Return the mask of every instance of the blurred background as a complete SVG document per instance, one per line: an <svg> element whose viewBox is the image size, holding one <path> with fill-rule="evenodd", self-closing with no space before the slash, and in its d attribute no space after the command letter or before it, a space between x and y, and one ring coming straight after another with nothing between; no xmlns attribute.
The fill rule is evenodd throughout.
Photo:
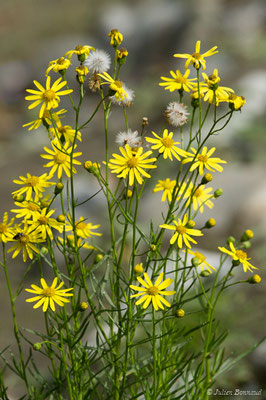
<svg viewBox="0 0 266 400"><path fill-rule="evenodd" d="M124 35L123 47L127 48L129 55L120 77L135 93L135 99L127 114L131 130L140 130L143 115L148 117L150 122L147 132L160 130L163 120L163 112L168 102L176 100L176 93L169 93L157 85L161 76L169 76L169 69L183 69L183 60L172 57L174 53L193 53L197 39L201 41L202 53L217 45L220 52L207 60L207 74L211 74L214 68L218 67L221 85L232 87L238 95L244 96L247 102L242 111L234 114L233 119L226 129L209 143L217 147L217 155L228 162L222 174L216 173L212 188L223 187L224 195L215 202L216 211L205 211L202 222L211 217L216 217L217 225L206 240L199 243L215 260L217 245L223 245L230 234L238 238L246 228L252 229L255 234L252 247L249 251L253 265L259 266L262 283L257 286L243 286L241 290L228 292L220 306L218 318L231 333L226 343L229 352L237 354L251 346L265 335L266 329L265 309L266 223L266 7L265 0L145 0L133 1L37 0L0 0L1 57L0 66L0 133L1 215L13 207L11 192L18 188L12 181L27 172L38 175L45 172L40 154L47 143L47 136L42 128L36 131L29 131L21 125L35 119L36 109L28 110L28 103L24 100L26 88L32 88L33 78L43 84L45 71L50 61L58 58L78 45L89 45L108 51L113 57L113 50L109 45L108 31L117 27ZM241 361L230 373L223 376L216 386L227 389L257 390L265 387L266 365L266 343L254 353ZM89 160L98 161L104 158L103 133L103 123L100 115L85 132L83 141L79 148L83 153L82 161ZM1 314L0 349L10 344L12 327L8 297L2 270L0 276L0 294ZM39 313L20 299L17 303L18 322L29 329L38 324ZM104 200L100 196L81 213L95 223L104 223ZM81 171L76 183L80 200L98 189L93 180L89 184L86 172ZM143 220L146 215L156 218L160 204L160 195L149 194L141 210ZM121 108L117 107L112 110L111 133L115 150L115 135L125 127ZM26 269L19 257L9 264L14 286L20 279ZM88 98L82 117L85 121L99 100ZM16 383L10 375L9 382L16 400ZM189 104L188 96L184 101Z"/></svg>

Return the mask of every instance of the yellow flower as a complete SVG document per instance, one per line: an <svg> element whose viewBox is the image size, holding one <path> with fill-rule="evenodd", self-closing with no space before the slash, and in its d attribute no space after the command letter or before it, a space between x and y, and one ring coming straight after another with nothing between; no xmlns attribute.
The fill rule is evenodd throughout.
<svg viewBox="0 0 266 400"><path fill-rule="evenodd" d="M56 73L60 71L66 70L71 64L69 59L65 59L64 57L60 57L59 59L53 60L49 62L49 66L46 71L46 75L45 73L46 77L52 69L55 73Z"/></svg>
<svg viewBox="0 0 266 400"><path fill-rule="evenodd" d="M236 249L231 241L229 243L230 249L231 250L229 250L224 247L218 247L218 249L222 252L227 254L231 256L236 265L240 263L244 266L243 267L244 272L248 272L246 271L248 270L252 272L252 269L259 269L255 267L247 260L249 260L251 259L247 257L247 253L242 250L236 250Z"/></svg>
<svg viewBox="0 0 266 400"><path fill-rule="evenodd" d="M75 235L72 234L68 235L65 241L64 240L64 239L60 237L57 237L58 242L63 246L67 246L73 249L75 248L74 236ZM80 238L78 238L77 243L77 245L78 249L85 248L83 249L92 250L96 250L96 248L94 246L90 245L86 242L85 242Z"/></svg>
<svg viewBox="0 0 266 400"><path fill-rule="evenodd" d="M19 176L20 180L13 180L13 182L19 185L23 185L23 187L11 193L13 194L22 195L20 194L26 193L26 199L27 201L32 200L32 195L35 194L35 201L42 197L43 193L45 189L55 184L55 182L48 182L48 181L51 177L51 173L48 177L46 173L38 177L38 176L31 175L27 172L27 177Z"/></svg>
<svg viewBox="0 0 266 400"><path fill-rule="evenodd" d="M171 239L170 240L170 245L174 244L177 239L178 248L182 248L183 244L183 240L186 247L191 248L191 246L189 242L190 241L195 244L198 244L195 240L190 237L190 235L195 236L201 236L203 235L201 231L196 229L191 229L186 227L188 221L188 217L185 213L183 220L179 219L178 218L178 222L174 220L173 223L175 225L163 224L159 226L162 228L167 229L175 231L175 232Z"/></svg>
<svg viewBox="0 0 266 400"><path fill-rule="evenodd" d="M56 122L56 128L55 125L49 129L49 134L50 132L53 136L53 137L58 139L59 138L62 143L65 142L69 142L73 143L76 132L71 126L67 125L62 125L62 124L59 118ZM82 141L81 137L81 133L82 132L78 131L76 136L79 141Z"/></svg>
<svg viewBox="0 0 266 400"><path fill-rule="evenodd" d="M176 293L176 291L167 291L163 290L172 284L173 280L168 278L162 282L163 276L163 271L157 279L154 285L151 281L147 273L144 273L145 282L141 277L137 277L137 279L141 285L145 287L134 286L136 285L130 285L130 288L136 291L141 292L130 296L132 298L142 296L136 303L136 306L143 303L143 308L146 309L149 305L151 301L153 306L156 311L160 308L163 310L164 308L163 304L167 306L167 307L171 307L171 304L161 296L168 295L172 295Z"/></svg>
<svg viewBox="0 0 266 400"><path fill-rule="evenodd" d="M188 187L184 195L184 199L188 198L187 202L186 203L186 208L191 202L193 205L193 209L196 211L198 208L202 214L204 209L204 205L205 205L211 209L212 209L214 204L213 203L210 199L213 197L210 193L213 189L210 187L206 189L204 185L200 185L199 187L194 186L192 182L190 182Z"/></svg>
<svg viewBox="0 0 266 400"><path fill-rule="evenodd" d="M180 156L185 156L188 154L184 150L177 147L176 145L180 143L181 142L176 142L172 139L173 135L173 131L168 134L168 130L164 128L163 137L158 136L155 132L152 132L155 138L151 138L147 137L145 138L147 142L155 144L150 148L154 150L158 149L159 153L163 153L163 158L165 159L170 158L171 161L173 161L172 155L179 161L181 160Z"/></svg>
<svg viewBox="0 0 266 400"><path fill-rule="evenodd" d="M58 279L56 276L53 281L52 285L49 287L46 282L42 277L40 281L43 288L41 288L33 284L31 285L32 289L25 289L26 291L37 295L36 296L28 299L27 298L26 302L31 302L38 301L33 307L35 309L43 305L43 312L46 312L49 306L55 312L55 303L60 306L64 306L64 303L68 303L70 299L65 299L65 297L73 296L73 293L66 293L74 289L73 288L63 289L59 289L65 284L62 282L56 287Z"/></svg>
<svg viewBox="0 0 266 400"><path fill-rule="evenodd" d="M218 69L214 69L213 73L209 76L208 76L204 73L202 73L203 79L204 77L205 83L200 83L200 92L205 95L204 96L203 100L208 101L211 105L214 101L217 106L221 101L226 101L225 99L229 97L230 93L234 93L234 90L230 88L221 86L218 85L220 79L218 75Z"/></svg>
<svg viewBox="0 0 266 400"><path fill-rule="evenodd" d="M198 78L188 79L188 77L190 74L190 70L187 70L183 76L179 70L175 72L171 70L170 73L171 74L173 78L161 77L161 79L166 82L160 82L159 85L161 86L165 86L165 90L170 90L168 91L172 92L176 90L184 90L187 92L194 89L196 84L196 83L192 82Z"/></svg>
<svg viewBox="0 0 266 400"><path fill-rule="evenodd" d="M8 241L12 240L14 235L14 228L11 227L13 223L15 218L11 218L10 222L8 224L8 214L9 213L5 212L3 217L3 221L0 224L0 242L6 243Z"/></svg>
<svg viewBox="0 0 266 400"><path fill-rule="evenodd" d="M199 168L199 175L203 175L204 168L206 168L211 171L215 171L216 170L222 173L223 169L219 164L227 162L219 158L211 158L211 156L217 148L213 147L208 151L207 147L205 146L204 146L201 154L197 154L197 150L196 149L191 147L191 149L192 153L187 152L187 158L182 161L183 164L190 162L193 162L190 168L190 171L194 171L197 168Z"/></svg>
<svg viewBox="0 0 266 400"><path fill-rule="evenodd" d="M35 85L40 91L30 89L26 89L27 92L31 93L31 95L24 98L29 101L34 100L34 102L27 108L31 109L34 108L40 104L43 103L40 110L39 114L39 118L42 118L45 110L49 110L52 108L57 108L59 104L60 100L60 96L69 94L74 90L67 90L59 91L68 83L65 81L61 82L62 78L60 78L53 83L52 87L50 86L51 80L50 76L48 76L46 82L46 89L40 83L35 80L33 81Z"/></svg>
<svg viewBox="0 0 266 400"><path fill-rule="evenodd" d="M231 94L227 99L223 100L229 102L229 107L235 111L239 110L245 105L246 101L244 97L242 96L238 96L234 94Z"/></svg>
<svg viewBox="0 0 266 400"><path fill-rule="evenodd" d="M134 272L137 274L142 274L144 270L143 269L143 263L138 263L140 264L136 264L134 267Z"/></svg>
<svg viewBox="0 0 266 400"><path fill-rule="evenodd" d="M211 274L213 272L211 271L216 271L216 269L208 263L206 262L206 258L203 254L198 251L195 251L195 252L189 249L185 250L182 251L186 251L191 255L192 255L197 258L197 259L199 263L198 265L200 266L202 272L204 270L204 266Z"/></svg>
<svg viewBox="0 0 266 400"><path fill-rule="evenodd" d="M80 66L75 69L75 70L77 73L79 83L84 83L85 78L86 76L89 72L88 68L84 65L80 65Z"/></svg>
<svg viewBox="0 0 266 400"><path fill-rule="evenodd" d="M153 190L153 192L163 191L162 197L161 201L163 202L166 200L166 196L168 200L170 203L172 200L172 195L176 182L175 180L171 180L168 178L165 180L158 180L158 182Z"/></svg>
<svg viewBox="0 0 266 400"><path fill-rule="evenodd" d="M39 117L35 120L30 122L23 125L23 127L25 127L29 126L28 130L37 129L39 128L42 123L46 126L52 125L52 119L57 122L59 121L59 115L63 114L67 112L67 110L63 109L59 111L51 114L50 115L50 111L46 110L44 110L42 117Z"/></svg>
<svg viewBox="0 0 266 400"><path fill-rule="evenodd" d="M11 212L16 213L16 218L22 218L26 220L33 217L35 214L41 211L41 208L39 204L35 202L31 201L25 201L21 202L15 202L15 205L21 208L17 209L14 209L10 210Z"/></svg>
<svg viewBox="0 0 266 400"><path fill-rule="evenodd" d="M84 61L88 56L91 50L95 50L94 47L86 45L83 46L79 45L78 44L74 50L71 50L66 53L65 53L64 57L68 56L69 60L70 60L73 54L76 54L78 58L80 61Z"/></svg>
<svg viewBox="0 0 266 400"><path fill-rule="evenodd" d="M156 161L156 158L146 158L153 153L152 151L148 151L143 154L143 148L139 147L136 152L133 152L128 144L126 144L125 149L122 147L118 147L122 155L113 154L114 159L110 159L108 163L108 167L112 170L111 173L116 173L118 178L126 178L127 175L129 175L129 186L133 185L135 178L139 184L143 184L143 179L141 175L147 178L152 177L143 169L150 169L158 167L152 164L152 163Z"/></svg>
<svg viewBox="0 0 266 400"><path fill-rule="evenodd" d="M46 147L43 148L49 155L43 154L40 156L51 161L44 165L44 167L52 167L49 175L53 175L58 168L58 178L59 180L62 176L63 169L68 177L70 177L70 155L72 151L72 146L69 147L69 143L67 142L62 146L58 140L55 140L51 142L53 150ZM73 154L73 164L81 165L81 162L74 159L76 157L82 155L81 151ZM75 173L77 172L72 164L72 172Z"/></svg>
<svg viewBox="0 0 266 400"><path fill-rule="evenodd" d="M108 34L108 35L110 38L110 45L114 47L116 47L120 45L123 40L123 35L116 29L112 29Z"/></svg>
<svg viewBox="0 0 266 400"><path fill-rule="evenodd" d="M98 225L94 225L91 223L85 222L85 221L84 217L80 217L79 221L75 224L77 236L78 236L85 239L90 237L93 236L102 236L102 234L97 232L92 231L100 227L99 223Z"/></svg>
<svg viewBox="0 0 266 400"><path fill-rule="evenodd" d="M126 97L127 101L128 100L128 96L126 91L123 86L123 84L121 81L115 80L106 72L103 72L103 74L98 74L98 76L99 76L105 80L107 82L100 83L103 84L109 84L110 91L111 90L115 92L115 95L114 95L117 101L122 101Z"/></svg>
<svg viewBox="0 0 266 400"><path fill-rule="evenodd" d="M18 242L8 250L8 253L14 251L12 258L15 258L22 250L23 256L23 261L26 262L28 255L30 259L33 259L33 252L39 254L39 249L34 245L37 243L45 242L40 232L36 232L32 227L28 227L26 222L23 229L18 226L16 227L16 231L14 237L13 235L13 240Z"/></svg>
<svg viewBox="0 0 266 400"><path fill-rule="evenodd" d="M43 209L33 215L33 220L28 221L28 222L36 232L37 233L41 233L42 239L46 239L47 235L49 236L50 240L53 240L53 235L52 230L51 228L55 229L62 233L63 229L63 224L59 222L55 219L49 217L56 211L54 210L46 211L48 210L47 208L43 208Z"/></svg>
<svg viewBox="0 0 266 400"><path fill-rule="evenodd" d="M212 47L211 49L206 52L202 54L200 54L200 48L201 42L197 40L194 53L190 55L191 54L174 54L174 57L182 58L186 58L187 60L185 64L185 69L187 69L190 64L194 64L193 65L195 69L199 69L202 67L203 70L207 69L206 68L206 64L205 57L208 57L213 55L216 53L218 53L217 46Z"/></svg>

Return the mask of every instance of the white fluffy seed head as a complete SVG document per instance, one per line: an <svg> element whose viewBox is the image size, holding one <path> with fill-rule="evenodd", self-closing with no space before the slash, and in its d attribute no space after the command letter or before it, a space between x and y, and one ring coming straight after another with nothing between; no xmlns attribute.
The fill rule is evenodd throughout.
<svg viewBox="0 0 266 400"><path fill-rule="evenodd" d="M169 103L165 111L165 116L170 124L176 127L184 125L187 122L189 113L186 112L187 107L182 103L172 102L173 103Z"/></svg>
<svg viewBox="0 0 266 400"><path fill-rule="evenodd" d="M103 50L99 50L97 49L94 51L90 51L89 55L85 61L84 60L84 64L89 70L89 72L94 73L102 73L108 71L110 67L111 63L111 58L109 54Z"/></svg>
<svg viewBox="0 0 266 400"><path fill-rule="evenodd" d="M131 88L130 90L122 81L122 86L127 95L128 96L125 96L123 100L118 100L115 96L111 96L110 98L112 103L121 106L125 106L129 107L133 101L134 97L134 92Z"/></svg>
<svg viewBox="0 0 266 400"><path fill-rule="evenodd" d="M124 132L119 132L116 137L116 143L120 145L118 146L124 146L127 144L132 148L140 147L142 144L142 138L139 136L137 131L135 131L133 132L130 128L128 131Z"/></svg>

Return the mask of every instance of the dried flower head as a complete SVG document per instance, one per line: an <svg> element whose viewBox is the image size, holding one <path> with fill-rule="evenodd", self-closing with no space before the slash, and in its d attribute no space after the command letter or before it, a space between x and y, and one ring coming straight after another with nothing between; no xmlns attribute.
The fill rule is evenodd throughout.
<svg viewBox="0 0 266 400"><path fill-rule="evenodd" d="M184 125L187 122L189 113L185 112L187 111L187 107L182 103L174 102L170 102L172 103L169 103L165 111L165 116L169 124L170 124L176 127Z"/></svg>
<svg viewBox="0 0 266 400"><path fill-rule="evenodd" d="M133 132L130 128L128 131L124 132L119 132L116 137L116 143L120 145L118 146L124 146L127 144L129 145L131 149L133 148L140 147L142 144L142 138L139 136L137 131L135 131Z"/></svg>
<svg viewBox="0 0 266 400"><path fill-rule="evenodd" d="M87 59L85 60L84 65L88 68L91 73L102 73L108 71L110 67L111 61L110 55L106 52L104 50L100 50L96 49L95 51L91 52L90 53Z"/></svg>

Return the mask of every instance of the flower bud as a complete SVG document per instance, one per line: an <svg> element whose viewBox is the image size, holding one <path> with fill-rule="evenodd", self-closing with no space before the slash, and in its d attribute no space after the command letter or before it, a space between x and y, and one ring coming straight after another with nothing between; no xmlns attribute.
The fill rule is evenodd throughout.
<svg viewBox="0 0 266 400"><path fill-rule="evenodd" d="M134 267L134 272L139 275L140 274L142 274L144 270L143 267L143 263L138 263L140 264L136 264Z"/></svg>
<svg viewBox="0 0 266 400"><path fill-rule="evenodd" d="M77 73L76 77L78 82L82 84L83 83L84 83L85 78L88 73L89 73L89 71L87 67L83 65L78 66L75 70Z"/></svg>
<svg viewBox="0 0 266 400"><path fill-rule="evenodd" d="M88 304L85 302L81 302L79 306L79 309L81 312L84 311L88 308Z"/></svg>
<svg viewBox="0 0 266 400"><path fill-rule="evenodd" d="M195 222L193 220L189 220L186 225L187 228L191 229L195 227Z"/></svg>
<svg viewBox="0 0 266 400"><path fill-rule="evenodd" d="M57 195L61 193L64 188L64 185L60 182L58 182L55 187L54 193L56 194L54 195Z"/></svg>
<svg viewBox="0 0 266 400"><path fill-rule="evenodd" d="M211 274L212 273L208 270L203 270L202 272L201 270L200 276L203 277L209 277Z"/></svg>
<svg viewBox="0 0 266 400"><path fill-rule="evenodd" d="M205 227L208 229L213 228L216 224L216 220L213 218L211 218L206 222Z"/></svg>
<svg viewBox="0 0 266 400"><path fill-rule="evenodd" d="M117 60L120 65L124 64L126 60L127 55L128 57L128 53L127 49L123 48L121 48L116 51L116 56Z"/></svg>
<svg viewBox="0 0 266 400"><path fill-rule="evenodd" d="M46 256L44 255L48 254L48 250L44 245L40 250L40 254L43 256Z"/></svg>
<svg viewBox="0 0 266 400"><path fill-rule="evenodd" d="M182 309L178 309L176 312L177 319L178 318L183 318L185 315L185 311Z"/></svg>
<svg viewBox="0 0 266 400"><path fill-rule="evenodd" d="M128 191L125 193L125 198L131 198L133 194L134 193L130 190L126 190Z"/></svg>
<svg viewBox="0 0 266 400"><path fill-rule="evenodd" d="M62 213L61 215L58 215L56 219L57 221L61 223L65 223L65 217Z"/></svg>
<svg viewBox="0 0 266 400"><path fill-rule="evenodd" d="M39 351L41 349L42 345L41 343L37 342L33 345L33 349L37 351Z"/></svg>
<svg viewBox="0 0 266 400"><path fill-rule="evenodd" d="M241 238L241 242L247 241L253 238L254 236L254 234L252 230L246 229Z"/></svg>
<svg viewBox="0 0 266 400"><path fill-rule="evenodd" d="M115 48L119 46L123 40L123 35L116 29L112 29L108 34L108 35L110 38L110 45L114 47Z"/></svg>
<svg viewBox="0 0 266 400"><path fill-rule="evenodd" d="M197 257L193 257L191 260L191 262L194 267L198 267L200 265L200 261Z"/></svg>
<svg viewBox="0 0 266 400"><path fill-rule="evenodd" d="M100 164L95 162L93 163L90 161L86 161L85 163L84 161L83 167L90 173L94 174L95 176L99 176L99 174Z"/></svg>
<svg viewBox="0 0 266 400"><path fill-rule="evenodd" d="M237 266L240 265L240 260L232 260L232 264L233 266Z"/></svg>
<svg viewBox="0 0 266 400"><path fill-rule="evenodd" d="M156 245L155 244L151 244L150 247L151 252L152 251L156 251Z"/></svg>
<svg viewBox="0 0 266 400"><path fill-rule="evenodd" d="M96 255L94 261L94 263L98 263L103 259L103 255L99 253L99 254Z"/></svg>
<svg viewBox="0 0 266 400"><path fill-rule="evenodd" d="M242 242L243 246L243 248L248 249L251 247L251 242L249 241L244 241L246 242Z"/></svg>
<svg viewBox="0 0 266 400"><path fill-rule="evenodd" d="M50 203L50 202L43 200L40 201L41 208L45 208L49 207Z"/></svg>
<svg viewBox="0 0 266 400"><path fill-rule="evenodd" d="M143 127L148 125L149 123L148 117L143 117L142 120L142 125Z"/></svg>
<svg viewBox="0 0 266 400"><path fill-rule="evenodd" d="M203 177L201 181L201 184L206 184L212 181L213 177L212 178L212 174L208 173L206 173Z"/></svg>
<svg viewBox="0 0 266 400"><path fill-rule="evenodd" d="M217 198L221 196L222 194L223 196L223 190L220 188L218 188L214 193L214 198Z"/></svg>
<svg viewBox="0 0 266 400"><path fill-rule="evenodd" d="M229 236L227 239L227 243L229 246L230 241L232 243L234 243L236 239L232 236Z"/></svg>
<svg viewBox="0 0 266 400"><path fill-rule="evenodd" d="M13 197L13 200L17 202L23 202L25 198L24 197L23 195L19 195L15 194Z"/></svg>
<svg viewBox="0 0 266 400"><path fill-rule="evenodd" d="M251 284L256 284L260 283L261 279L261 277L257 274L254 275L248 278L247 282Z"/></svg>

